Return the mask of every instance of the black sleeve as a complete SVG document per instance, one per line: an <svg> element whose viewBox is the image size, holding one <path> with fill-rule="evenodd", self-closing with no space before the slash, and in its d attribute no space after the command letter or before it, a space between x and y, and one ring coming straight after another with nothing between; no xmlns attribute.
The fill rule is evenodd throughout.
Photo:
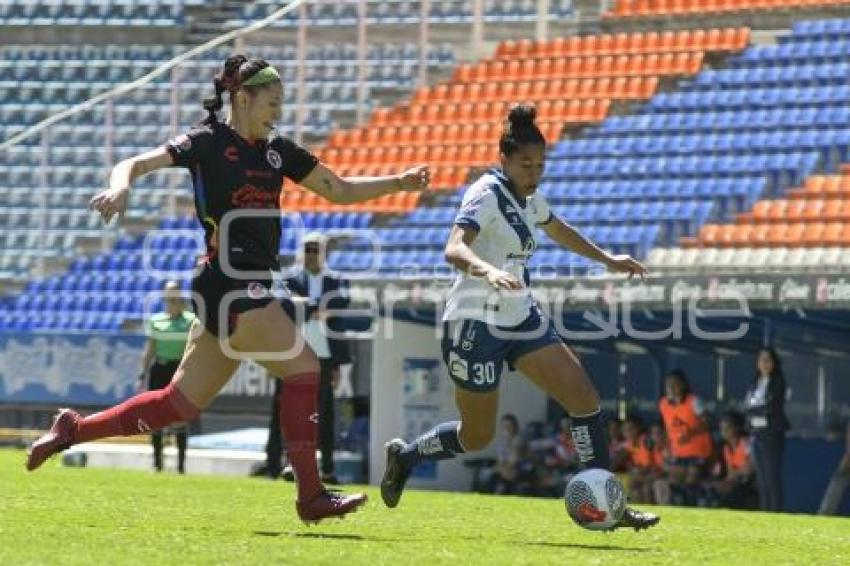
<svg viewBox="0 0 850 566"><path fill-rule="evenodd" d="M307 290L302 287L299 280L298 276L294 276L285 279L285 284L288 290L293 294L302 297L306 296Z"/></svg>
<svg viewBox="0 0 850 566"><path fill-rule="evenodd" d="M297 183L301 181L310 174L318 163L319 159L307 149L287 138L277 137L271 142L271 146L280 153L282 162L282 171L285 176Z"/></svg>
<svg viewBox="0 0 850 566"><path fill-rule="evenodd" d="M178 135L165 143L165 147L173 159L173 166L191 168L198 163L206 156L211 154L213 131L208 127L198 126L191 129L186 133Z"/></svg>

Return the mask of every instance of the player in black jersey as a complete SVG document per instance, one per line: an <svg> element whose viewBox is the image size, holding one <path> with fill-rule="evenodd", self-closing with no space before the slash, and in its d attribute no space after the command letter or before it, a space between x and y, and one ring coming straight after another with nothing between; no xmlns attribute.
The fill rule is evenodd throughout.
<svg viewBox="0 0 850 566"><path fill-rule="evenodd" d="M170 385L164 389L142 393L110 409L84 418L71 409L60 410L50 431L32 445L26 467L33 471L52 455L72 445L108 436L130 435L157 430L175 422L191 420L208 405L233 374L242 358L254 359L283 382L280 400L282 432L298 483L297 512L302 520L312 522L331 516L342 516L366 502L365 494L342 495L326 491L319 479L316 463L318 360L308 345L303 345L295 324L270 293L272 271L279 268L277 257L281 235L280 194L285 176L335 203L354 203L400 191L419 191L428 187L428 168L420 165L395 176L372 178L339 178L306 149L285 138L271 134L281 115L283 88L279 74L267 62L238 55L227 59L222 73L214 79L215 96L203 102L209 116L203 123L156 149L120 162L112 170L109 187L91 199L91 208L99 212L106 223L126 210L131 184L137 177L171 165L189 168L192 176L197 214L205 230L207 252L192 282L194 308L198 316L181 362ZM229 93L230 111L227 122L220 122L215 113L223 108L223 93ZM263 356L262 352L287 355Z"/></svg>

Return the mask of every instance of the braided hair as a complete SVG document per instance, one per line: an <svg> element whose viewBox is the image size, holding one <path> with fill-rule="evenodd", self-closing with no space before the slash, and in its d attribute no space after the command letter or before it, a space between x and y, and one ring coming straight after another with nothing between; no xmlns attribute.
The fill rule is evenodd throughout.
<svg viewBox="0 0 850 566"><path fill-rule="evenodd" d="M545 146L546 142L543 135L535 123L537 112L535 106L528 104L517 104L509 111L499 143L500 152L507 157L518 151L521 146L529 144Z"/></svg>
<svg viewBox="0 0 850 566"><path fill-rule="evenodd" d="M207 124L213 124L218 121L216 113L222 109L224 104L223 96L224 92L229 92L231 103L237 92L241 89L248 91L259 87L244 86L243 83L259 71L269 66L267 61L260 59L249 59L243 55L239 54L230 57L225 61L222 72L217 75L213 80L215 95L203 100L203 107L208 112L208 116L202 123Z"/></svg>

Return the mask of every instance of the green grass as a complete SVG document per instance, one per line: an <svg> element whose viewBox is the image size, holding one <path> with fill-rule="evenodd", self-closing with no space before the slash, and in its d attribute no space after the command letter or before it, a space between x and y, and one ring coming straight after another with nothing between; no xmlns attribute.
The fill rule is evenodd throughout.
<svg viewBox="0 0 850 566"><path fill-rule="evenodd" d="M246 478L163 475L141 472L62 468L53 459L34 475L24 472L22 451L0 450L0 561L1 565L34 564L306 564L367 565L472 564L677 564L732 564L743 566L762 564L850 564L850 519L668 508L658 508L664 519L656 529L640 533L621 531L609 534L584 531L570 523L559 500L550 500L409 491L398 509L386 510L374 488L368 488L370 501L364 509L345 520L308 527L298 521L293 508L294 492L291 484Z"/></svg>

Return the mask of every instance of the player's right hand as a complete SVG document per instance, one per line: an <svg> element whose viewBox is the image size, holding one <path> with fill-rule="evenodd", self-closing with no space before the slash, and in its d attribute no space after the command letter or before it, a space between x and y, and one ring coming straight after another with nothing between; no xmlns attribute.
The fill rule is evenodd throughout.
<svg viewBox="0 0 850 566"><path fill-rule="evenodd" d="M105 223L108 224L114 215L118 215L119 219L123 219L128 204L129 188L126 187L114 189L107 189L95 195L90 201L89 206L90 210L99 212Z"/></svg>
<svg viewBox="0 0 850 566"><path fill-rule="evenodd" d="M489 284L496 289L519 290L523 288L523 284L513 274L497 269L492 269L487 272L486 278Z"/></svg>

